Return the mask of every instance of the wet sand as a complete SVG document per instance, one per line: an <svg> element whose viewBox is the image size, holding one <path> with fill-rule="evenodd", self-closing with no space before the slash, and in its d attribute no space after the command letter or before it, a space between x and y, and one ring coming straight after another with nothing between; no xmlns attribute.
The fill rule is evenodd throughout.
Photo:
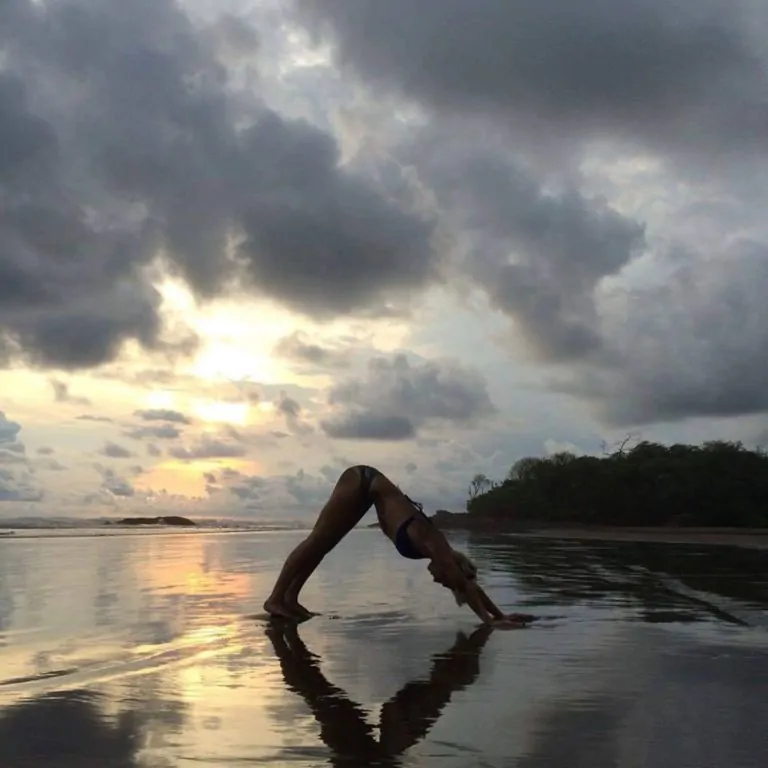
<svg viewBox="0 0 768 768"><path fill-rule="evenodd" d="M595 541L450 532L478 563L490 594L502 607L535 613L542 618L527 630L479 632L470 612L457 607L448 593L429 582L423 564L402 560L377 531L359 530L349 536L308 585L304 602L325 614L297 627L254 619L282 561L301 533L38 538L0 541L0 765L4 768L168 768L172 766L454 766L636 768L758 768L768 753L768 553L757 549L653 542Z"/></svg>

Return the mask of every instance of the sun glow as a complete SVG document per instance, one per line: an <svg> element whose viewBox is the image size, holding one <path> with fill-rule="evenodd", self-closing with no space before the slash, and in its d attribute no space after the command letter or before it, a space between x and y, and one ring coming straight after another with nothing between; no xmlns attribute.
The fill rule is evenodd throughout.
<svg viewBox="0 0 768 768"><path fill-rule="evenodd" d="M176 397L174 393L166 390L156 390L146 394L145 400L148 408L161 410L166 409L172 410L176 404Z"/></svg>
<svg viewBox="0 0 768 768"><path fill-rule="evenodd" d="M247 345L239 345L231 342L213 341L200 352L192 366L191 373L199 378L210 381L228 380L266 382L279 381L281 377L281 372L273 359L267 354L251 348Z"/></svg>
<svg viewBox="0 0 768 768"><path fill-rule="evenodd" d="M196 460L188 462L178 461L169 461L161 463L149 469L135 481L136 490L158 493L164 491L170 494L192 498L201 498L207 495L204 473L220 471L225 468L248 474L257 474L260 466L252 460L228 458L219 460L214 459Z"/></svg>
<svg viewBox="0 0 768 768"><path fill-rule="evenodd" d="M192 402L192 410L195 416L206 423L223 423L241 426L246 426L249 422L251 408L249 403L243 402L230 402L218 401L198 400Z"/></svg>

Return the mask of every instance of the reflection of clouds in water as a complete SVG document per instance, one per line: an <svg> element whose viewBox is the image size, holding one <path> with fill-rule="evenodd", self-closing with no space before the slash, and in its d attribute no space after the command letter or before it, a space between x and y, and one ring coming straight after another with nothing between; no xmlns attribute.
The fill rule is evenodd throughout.
<svg viewBox="0 0 768 768"><path fill-rule="evenodd" d="M0 626L12 631L0 660L0 680L73 669L88 677L102 668L119 675L121 664L141 665L152 649L142 650L140 646L155 646L165 659L192 652L184 641L190 630L225 623L250 600L250 581L240 582L229 574L217 570L216 539L203 544L201 536L122 536L111 538L34 539L8 546L10 556L0 559Z"/></svg>
<svg viewBox="0 0 768 768"><path fill-rule="evenodd" d="M601 768L617 768L619 756L615 733L625 715L625 703L609 695L604 698L584 699L573 702L565 702L543 713L538 719L531 746L525 755L514 763L515 768Z"/></svg>
<svg viewBox="0 0 768 768"><path fill-rule="evenodd" d="M768 749L768 703L765 698L766 674L765 649L743 650L731 646L701 645L694 640L677 637L669 631L649 626L625 626L623 635L611 649L601 648L594 659L584 658L580 669L571 668L570 693L564 689L538 710L528 729L533 734L523 758L514 764L515 768L542 768L558 765L597 768L631 768L639 764L661 768L738 766L742 768L762 768Z"/></svg>
<svg viewBox="0 0 768 768"><path fill-rule="evenodd" d="M740 625L761 622L768 596L768 551L717 546L681 545L647 542L560 541L549 539L506 537L500 539L474 534L470 538L473 555L512 576L527 605L568 605L570 615L577 609L624 611L622 618L661 623L674 621L703 622L719 621Z"/></svg>
<svg viewBox="0 0 768 768"><path fill-rule="evenodd" d="M28 700L0 711L0 764L5 768L95 768L132 768L139 765L137 754L143 744L140 717L135 711L124 711L114 718L108 718L99 708L97 698L88 692L70 691L65 693Z"/></svg>
<svg viewBox="0 0 768 768"><path fill-rule="evenodd" d="M6 572L0 564L0 632L9 628L14 610L15 606L14 599L14 595ZM2 563L4 553L0 552L0 563Z"/></svg>

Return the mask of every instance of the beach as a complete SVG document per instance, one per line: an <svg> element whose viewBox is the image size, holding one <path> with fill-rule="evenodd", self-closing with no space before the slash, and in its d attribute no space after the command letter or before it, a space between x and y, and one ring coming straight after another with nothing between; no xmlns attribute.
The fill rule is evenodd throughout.
<svg viewBox="0 0 768 768"><path fill-rule="evenodd" d="M173 766L452 766L636 768L758 768L768 753L768 553L761 549L691 543L589 540L450 531L448 536L477 562L489 594L505 609L534 613L541 618L524 630L483 632L470 612L456 606L450 594L431 583L423 563L400 559L377 530L361 529L350 534L306 586L303 602L324 614L298 626L274 625L255 618L285 556L303 535L300 531L227 532L11 537L0 539L0 765L4 768L169 768Z"/></svg>

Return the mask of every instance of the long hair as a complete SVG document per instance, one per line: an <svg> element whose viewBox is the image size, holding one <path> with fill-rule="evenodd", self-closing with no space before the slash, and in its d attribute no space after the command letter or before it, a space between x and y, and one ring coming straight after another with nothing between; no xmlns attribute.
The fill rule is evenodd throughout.
<svg viewBox="0 0 768 768"><path fill-rule="evenodd" d="M453 550L453 555L456 563L459 567L467 580L473 581L476 579L478 570L475 564L465 555L457 550ZM466 603L466 597L462 591L455 589L450 589L459 608ZM410 498L407 494L402 493L407 500L419 513L424 514L422 504Z"/></svg>
<svg viewBox="0 0 768 768"><path fill-rule="evenodd" d="M467 556L457 550L453 550L454 560L467 580L472 581L476 580L477 574L477 566ZM467 602L464 592L456 589L450 589L458 606L461 607Z"/></svg>

